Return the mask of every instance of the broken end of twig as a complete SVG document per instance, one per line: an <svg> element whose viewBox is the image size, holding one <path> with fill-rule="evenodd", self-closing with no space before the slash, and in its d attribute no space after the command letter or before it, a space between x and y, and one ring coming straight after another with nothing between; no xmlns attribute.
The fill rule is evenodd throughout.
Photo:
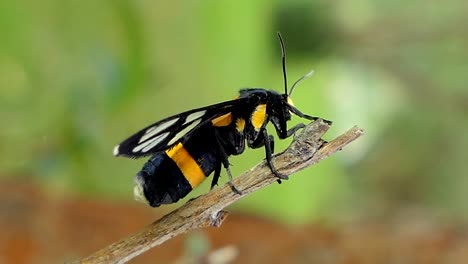
<svg viewBox="0 0 468 264"><path fill-rule="evenodd" d="M328 157L338 151L341 151L343 147L344 147L358 138L364 134L364 130L358 127L359 126L355 126L350 129L336 138L329 142L328 142L321 146L319 150L317 151L316 156L317 157L316 162L317 162Z"/></svg>
<svg viewBox="0 0 468 264"><path fill-rule="evenodd" d="M210 226L216 227L220 227L226 218L228 217L229 213L229 212L222 210L220 211L219 211L213 215L210 216Z"/></svg>

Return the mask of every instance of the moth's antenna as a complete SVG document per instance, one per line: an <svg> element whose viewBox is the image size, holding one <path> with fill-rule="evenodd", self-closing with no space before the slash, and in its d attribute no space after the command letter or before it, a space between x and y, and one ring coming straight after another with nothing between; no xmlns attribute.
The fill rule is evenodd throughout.
<svg viewBox="0 0 468 264"><path fill-rule="evenodd" d="M293 91L297 84L301 83L300 82L314 74L314 70L312 70L310 71L296 81L292 86L289 92L289 96L292 96Z"/></svg>
<svg viewBox="0 0 468 264"><path fill-rule="evenodd" d="M285 94L288 95L288 86L287 82L286 65L286 58L285 49L282 37L281 36L280 32L277 32L277 35L279 39L281 48L282 56L282 67L284 80L284 84Z"/></svg>

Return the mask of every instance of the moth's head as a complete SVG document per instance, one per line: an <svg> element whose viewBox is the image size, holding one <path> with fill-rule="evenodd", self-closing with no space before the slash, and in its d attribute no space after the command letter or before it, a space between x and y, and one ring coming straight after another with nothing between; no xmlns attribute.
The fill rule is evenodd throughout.
<svg viewBox="0 0 468 264"><path fill-rule="evenodd" d="M280 119L282 122L291 120L291 114L290 110L293 105L292 99L286 94L280 94L272 91L270 95L270 103L269 114L273 122L281 123Z"/></svg>

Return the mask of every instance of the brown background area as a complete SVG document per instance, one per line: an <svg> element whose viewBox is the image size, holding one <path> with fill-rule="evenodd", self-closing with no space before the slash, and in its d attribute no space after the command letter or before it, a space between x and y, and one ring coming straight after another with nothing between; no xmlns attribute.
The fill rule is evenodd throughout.
<svg viewBox="0 0 468 264"><path fill-rule="evenodd" d="M426 218L422 215L401 217L379 221L352 221L338 225L323 223L318 223L291 227L258 217L232 213L222 227L201 230L197 233L178 237L134 259L131 263L185 263L196 260L200 263L209 263L208 259L217 253L229 263L464 263L468 256L468 232L456 224L441 223ZM0 240L0 263L60 263L85 256L104 246L127 236L160 217L158 210L143 206L138 203L120 203L116 201L98 201L78 198L58 199L29 184L3 182L0 186L0 226L2 233ZM190 250L189 239L208 242L207 248L200 251Z"/></svg>

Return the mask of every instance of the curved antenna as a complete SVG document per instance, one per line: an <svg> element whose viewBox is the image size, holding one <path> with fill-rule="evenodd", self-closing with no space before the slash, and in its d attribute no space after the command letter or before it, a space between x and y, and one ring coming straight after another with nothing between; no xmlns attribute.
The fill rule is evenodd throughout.
<svg viewBox="0 0 468 264"><path fill-rule="evenodd" d="M279 39L281 48L282 56L282 67L284 80L284 84L285 94L288 95L288 90L287 92L288 86L287 82L286 65L286 58L285 49L282 37L281 36L280 32L277 32L277 35Z"/></svg>
<svg viewBox="0 0 468 264"><path fill-rule="evenodd" d="M291 96L293 92L293 91L297 84L299 84L299 83L307 78L308 78L314 74L314 70L310 70L310 71L296 81L292 86L289 92L289 96Z"/></svg>

